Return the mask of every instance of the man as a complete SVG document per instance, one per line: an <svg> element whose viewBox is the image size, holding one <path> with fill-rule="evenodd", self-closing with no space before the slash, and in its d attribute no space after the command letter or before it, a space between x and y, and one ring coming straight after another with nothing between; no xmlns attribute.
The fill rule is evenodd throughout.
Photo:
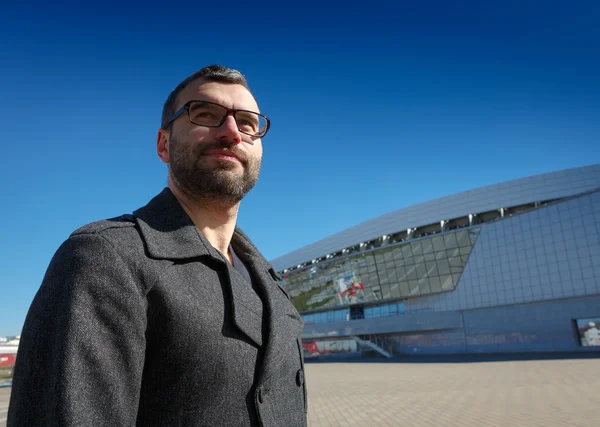
<svg viewBox="0 0 600 427"><path fill-rule="evenodd" d="M238 71L214 65L196 72L177 86L166 101L157 140L157 156L168 165L168 188L132 215L90 224L74 232L55 254L26 319L18 353L7 426L306 426L306 397L300 336L303 322L279 283L277 275L247 237L235 226L240 202L258 179L262 155L262 140L269 128L269 120L261 114L243 76Z"/></svg>

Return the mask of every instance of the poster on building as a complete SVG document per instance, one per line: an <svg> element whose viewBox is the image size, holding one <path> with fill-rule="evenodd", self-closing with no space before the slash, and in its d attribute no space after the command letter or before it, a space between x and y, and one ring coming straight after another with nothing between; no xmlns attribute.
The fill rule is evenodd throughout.
<svg viewBox="0 0 600 427"><path fill-rule="evenodd" d="M355 353L359 351L356 341L352 340L315 340L311 341L303 341L304 357L306 358L331 355L345 353Z"/></svg>
<svg viewBox="0 0 600 427"><path fill-rule="evenodd" d="M0 387L6 386L10 386L11 384L16 357L14 354L4 354L0 353Z"/></svg>
<svg viewBox="0 0 600 427"><path fill-rule="evenodd" d="M596 318L576 319L577 328L579 335L580 342L582 346L587 347L600 346L600 317Z"/></svg>
<svg viewBox="0 0 600 427"><path fill-rule="evenodd" d="M14 367L16 359L16 355L12 354L1 354L0 352L0 368L10 368Z"/></svg>
<svg viewBox="0 0 600 427"><path fill-rule="evenodd" d="M338 296L341 304L350 304L359 302L364 300L365 295L364 292L364 287L359 277L355 274L351 274L337 280L336 283L337 284Z"/></svg>

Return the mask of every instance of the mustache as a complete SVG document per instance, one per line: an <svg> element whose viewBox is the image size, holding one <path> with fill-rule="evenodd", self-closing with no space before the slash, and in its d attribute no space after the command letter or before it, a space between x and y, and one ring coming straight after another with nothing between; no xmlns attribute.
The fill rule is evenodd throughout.
<svg viewBox="0 0 600 427"><path fill-rule="evenodd" d="M233 154L245 165L248 163L248 157L245 152L244 152L238 148L238 144L234 142L221 142L217 141L212 143L204 143L197 147L197 154L202 155L210 151L215 150L222 150L229 151Z"/></svg>

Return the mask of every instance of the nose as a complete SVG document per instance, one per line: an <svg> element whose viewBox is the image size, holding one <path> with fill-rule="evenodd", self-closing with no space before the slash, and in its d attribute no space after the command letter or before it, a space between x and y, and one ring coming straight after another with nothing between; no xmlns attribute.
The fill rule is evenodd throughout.
<svg viewBox="0 0 600 427"><path fill-rule="evenodd" d="M241 133L239 132L237 124L232 114L228 114L225 120L219 128L217 128L217 139L228 142L232 142L237 145L242 141Z"/></svg>

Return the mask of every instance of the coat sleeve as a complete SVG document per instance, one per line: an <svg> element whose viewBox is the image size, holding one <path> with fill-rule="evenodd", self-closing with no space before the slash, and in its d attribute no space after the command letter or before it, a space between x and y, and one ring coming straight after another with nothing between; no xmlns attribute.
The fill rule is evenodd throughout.
<svg viewBox="0 0 600 427"><path fill-rule="evenodd" d="M9 427L24 426L133 426L136 421L145 351L146 300L133 266L125 262L114 246L98 233L71 236L59 249L53 258L28 313L22 333L15 369L7 423Z"/></svg>

